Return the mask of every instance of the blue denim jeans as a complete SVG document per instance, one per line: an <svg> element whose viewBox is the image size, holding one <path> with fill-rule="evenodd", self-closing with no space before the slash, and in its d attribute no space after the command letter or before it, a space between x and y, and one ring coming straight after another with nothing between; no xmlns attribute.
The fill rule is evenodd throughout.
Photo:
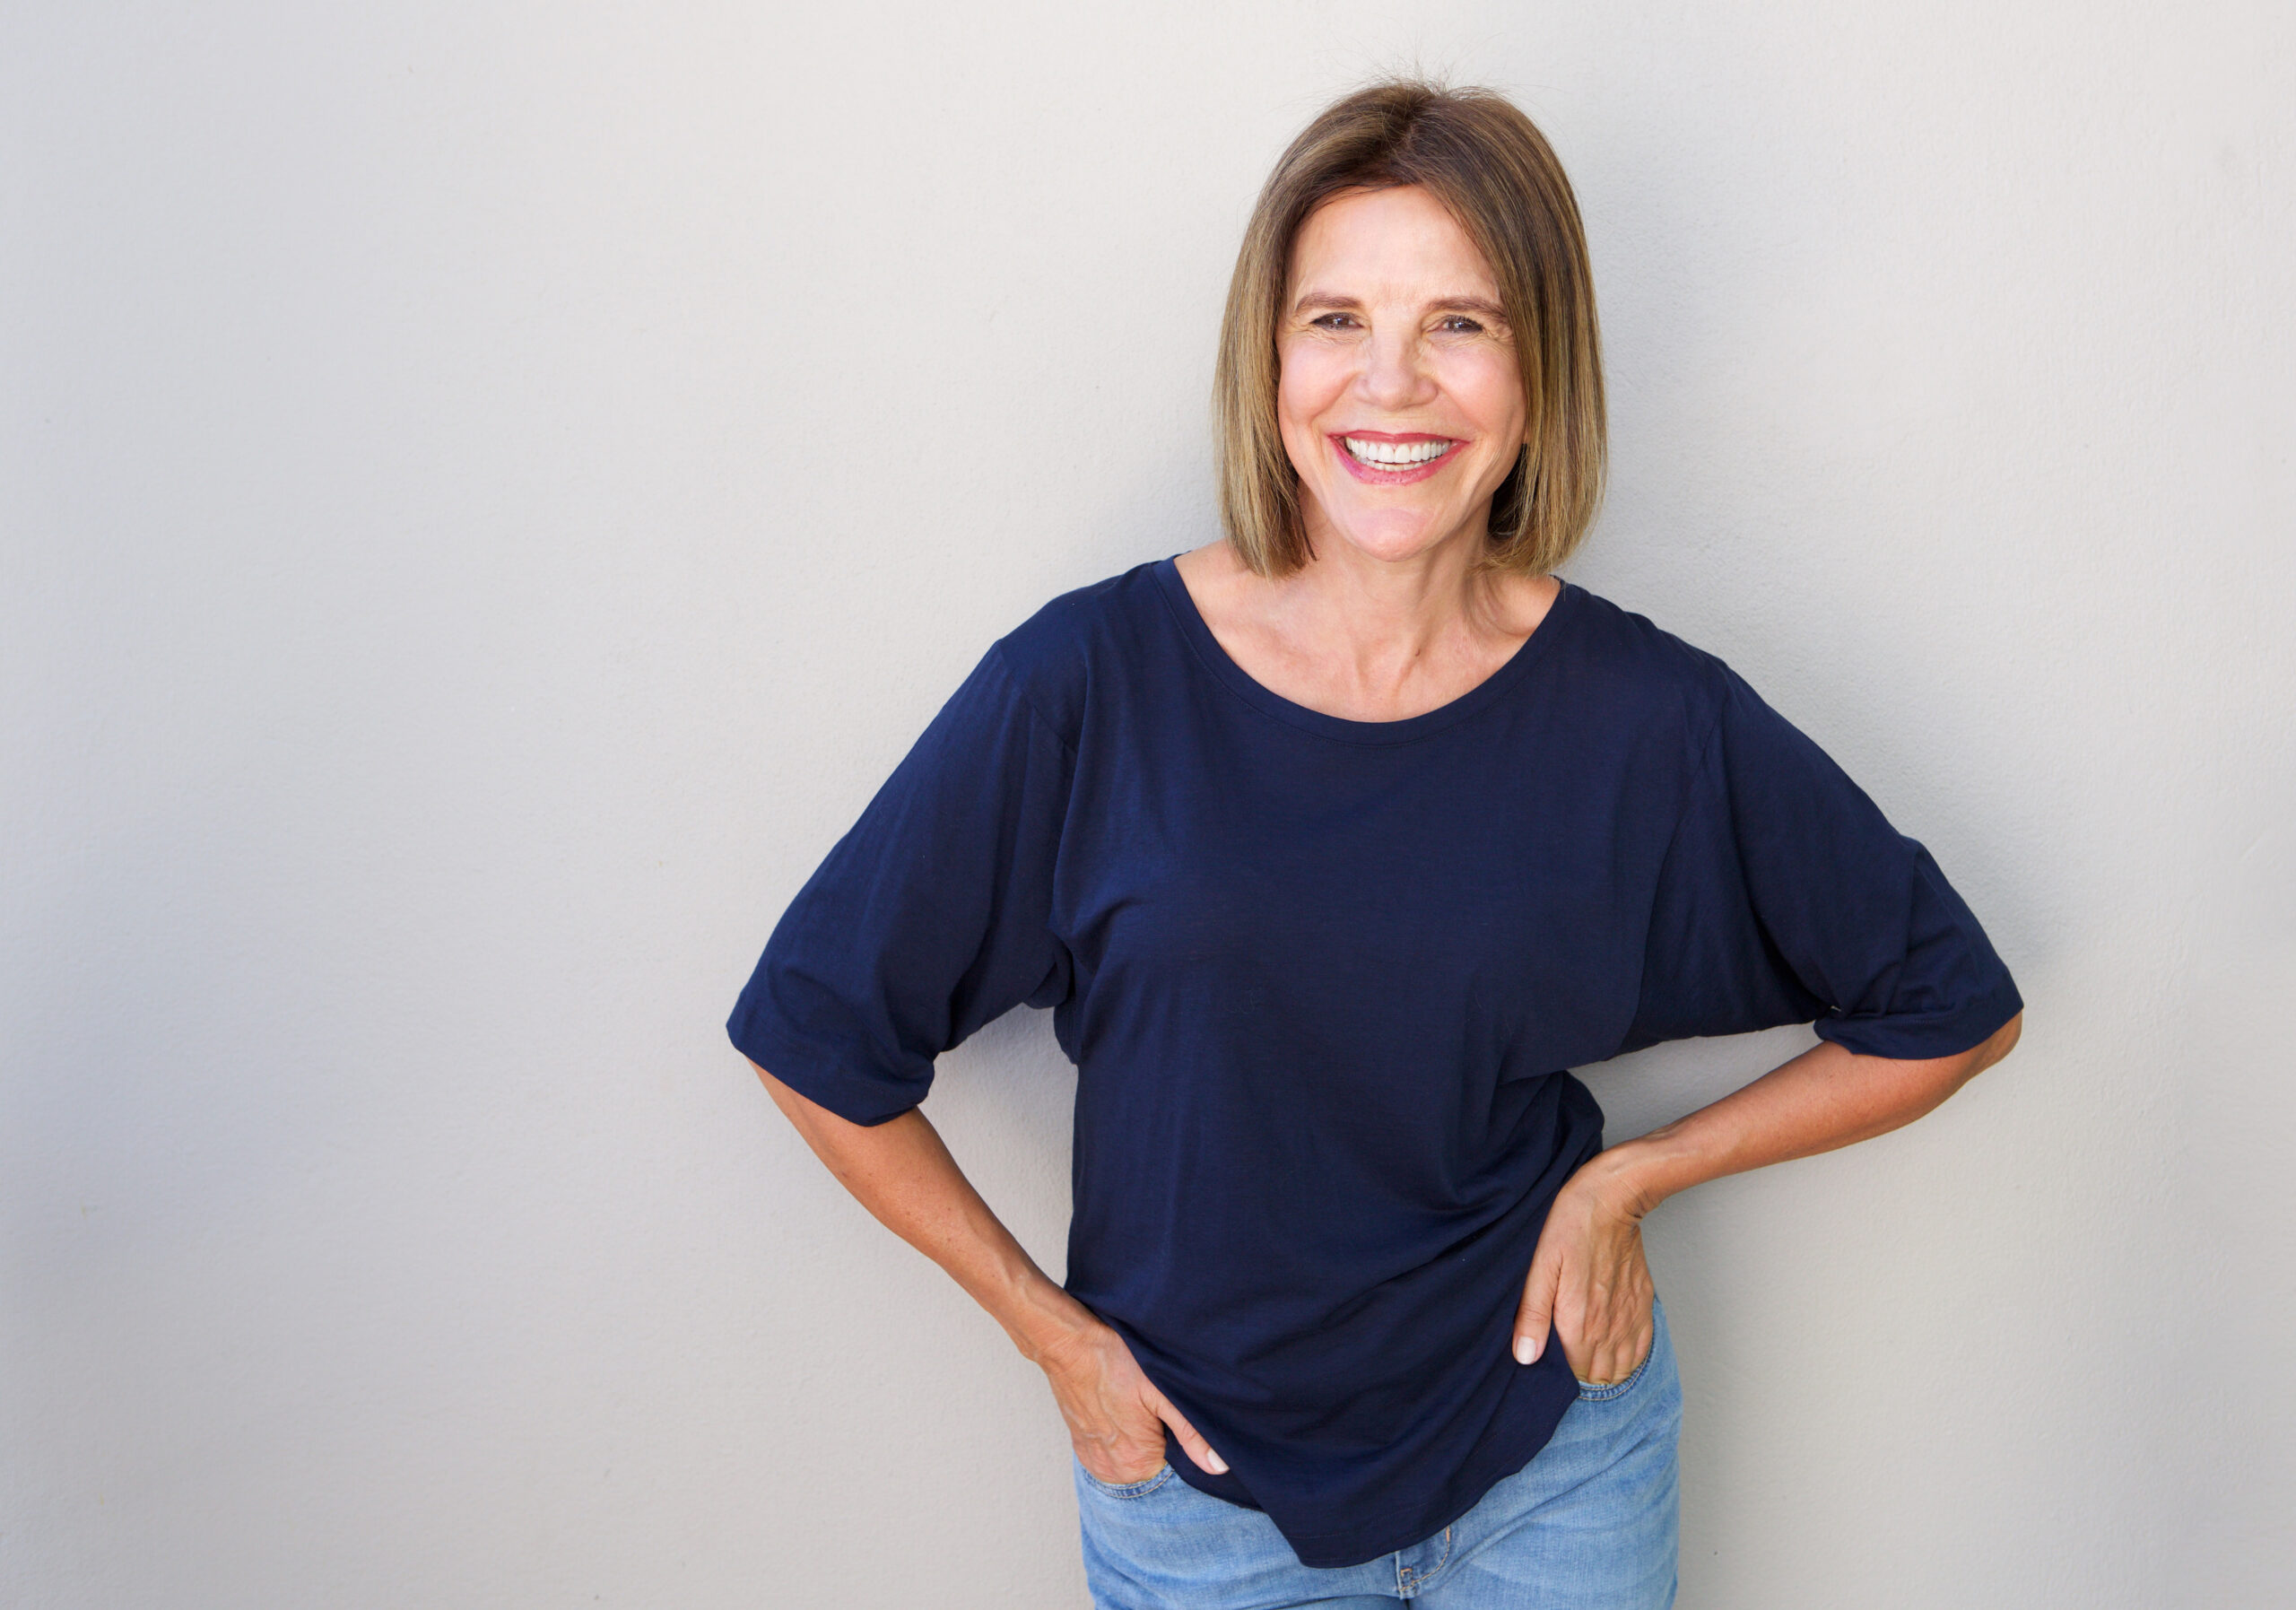
<svg viewBox="0 0 2296 1610"><path fill-rule="evenodd" d="M1405 1600L1422 1610L1664 1610L1674 1603L1678 1538L1678 1439L1683 1399L1664 1310L1654 1301L1655 1336L1647 1361L1622 1383L1582 1387L1549 1443L1450 1526L1419 1544L1353 1567L1304 1567L1268 1517L1197 1492L1166 1466L1138 1484L1105 1484L1074 1463L1085 1569L1095 1610L1377 1610Z"/></svg>

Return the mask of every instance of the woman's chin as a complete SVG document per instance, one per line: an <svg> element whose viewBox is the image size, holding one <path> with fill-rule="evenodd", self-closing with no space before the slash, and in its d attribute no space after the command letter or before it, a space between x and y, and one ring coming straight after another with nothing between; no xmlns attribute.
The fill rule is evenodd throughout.
<svg viewBox="0 0 2296 1610"><path fill-rule="evenodd" d="M1443 544L1447 538L1465 535L1466 523L1445 520L1434 513L1382 509L1356 518L1326 521L1326 532L1365 558L1387 563L1398 563L1413 560Z"/></svg>

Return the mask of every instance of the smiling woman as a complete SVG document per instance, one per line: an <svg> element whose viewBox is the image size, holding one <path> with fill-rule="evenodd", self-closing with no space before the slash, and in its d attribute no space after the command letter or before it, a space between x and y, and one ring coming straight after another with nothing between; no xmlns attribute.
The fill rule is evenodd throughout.
<svg viewBox="0 0 2296 1610"><path fill-rule="evenodd" d="M1290 278L1299 286L1280 331L1277 412L1282 441L1305 495L1298 500L1325 519L1347 519L1358 543L1374 552L1409 552L1436 529L1462 526L1515 476L1528 455L1526 405L1510 327L1480 254L1431 192L1412 186L1352 191L1316 209L1300 233ZM1415 486L1446 471L1440 501L1352 489Z"/></svg>
<svg viewBox="0 0 2296 1610"><path fill-rule="evenodd" d="M1604 392L1591 269L1576 202L1559 161L1534 124L1501 96L1469 89L1435 95L1424 85L1395 84L1342 100L1303 131L1266 182L1239 252L1222 326L1215 396L1222 441L1222 509L1232 539L1256 571L1280 576L1305 562L1312 550L1301 524L1300 441L1274 405L1311 372L1327 380L1349 362L1323 362L1292 337L1307 326L1324 326L1352 356L1368 330L1363 296L1378 297L1391 359L1407 351L1409 336L1480 371L1460 392L1502 388L1521 428L1483 444L1504 473L1490 494L1491 563L1544 574L1561 564L1583 535L1600 500L1605 458ZM1354 287L1331 283L1323 265L1333 248L1356 255L1351 265L1372 277Z"/></svg>
<svg viewBox="0 0 2296 1610"><path fill-rule="evenodd" d="M1602 394L1592 292L1576 206L1547 143L1499 96L1395 82L1340 100L1293 143L1262 194L1232 283L1218 371L1224 536L1057 598L996 643L780 919L728 1025L778 1106L870 1211L948 1269L1043 1370L1071 1433L1083 1556L1102 1607L1665 1606L1674 1594L1680 1383L1639 1228L1658 1200L1706 1179L1878 1135L1924 1113L2014 1043L2022 1002L1979 924L1926 851L1722 662L1552 573L1585 534L1603 482ZM919 1110L940 1053L1022 1001L1047 1008L1078 1074L1068 1276L1054 1285L979 1200ZM1707 1109L1605 1150L1600 1106L1572 1070L1657 1040L1814 1022L1820 1044Z"/></svg>
<svg viewBox="0 0 2296 1610"><path fill-rule="evenodd" d="M1566 343L1544 340L1526 316L1519 339L1490 263L1434 191L1415 183L1373 187L1331 180L1296 231L1277 295L1263 296L1248 247L1231 296L1222 387L1239 393L1224 413L1233 540L1183 556L1178 564L1216 637L1258 680L1306 705L1370 719L1393 719L1439 703L1483 680L1538 626L1558 585L1529 560L1574 546L1592 509L1538 505L1540 484L1597 485L1602 422L1576 433L1592 449L1569 477L1535 473L1526 369ZM1428 640L1389 640L1420 663L1383 664L1375 646L1345 660L1323 651L1330 640L1255 584L1299 572L1312 562L1374 588L1413 555L1445 544L1470 558L1474 606ZM1286 467L1264 488L1242 487L1259 438L1274 435ZM1591 297L1580 294L1579 340L1594 342ZM1278 360L1270 376L1240 356L1265 346ZM1494 511L1513 522L1512 541L1492 537ZM1275 511L1272 526L1245 533L1253 509ZM1295 173L1274 181L1314 193Z"/></svg>

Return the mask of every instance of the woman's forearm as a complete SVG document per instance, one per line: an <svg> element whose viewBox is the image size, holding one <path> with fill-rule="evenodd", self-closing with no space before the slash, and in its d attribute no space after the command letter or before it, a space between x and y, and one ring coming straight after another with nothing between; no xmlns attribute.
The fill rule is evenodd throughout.
<svg viewBox="0 0 2296 1610"><path fill-rule="evenodd" d="M834 1114L757 1066L766 1089L818 1156L875 1217L938 1264L1001 1324L1022 1354L1045 1371L1079 1459L1103 1482L1144 1480L1163 1458L1167 1427L1202 1468L1222 1473L1229 1468L1215 1449L1144 1374L1121 1336L1044 1275L970 1186L922 1112L913 1109L879 1126L860 1126Z"/></svg>
<svg viewBox="0 0 2296 1610"><path fill-rule="evenodd" d="M1897 1128L1935 1108L1975 1075L2009 1053L2021 1031L2022 1012L1979 1046L1951 1057L1902 1060L1856 1055L1835 1042L1823 1041L1741 1089L1674 1122L1601 1153L1583 1172L1623 1210L1639 1218L1667 1197L1709 1179L1843 1146Z"/></svg>
<svg viewBox="0 0 2296 1610"><path fill-rule="evenodd" d="M1079 1332L1098 1322L1089 1310L1046 1275L978 1196L920 1110L912 1110L875 1127L855 1124L805 1097L752 1062L769 1093L821 1160L872 1214L938 1265L1001 1324L1023 1355L1042 1363L1047 1352L1072 1343Z"/></svg>

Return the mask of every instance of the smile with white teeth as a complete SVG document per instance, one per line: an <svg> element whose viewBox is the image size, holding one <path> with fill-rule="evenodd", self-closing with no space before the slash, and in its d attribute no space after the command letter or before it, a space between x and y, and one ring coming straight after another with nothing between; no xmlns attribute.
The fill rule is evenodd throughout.
<svg viewBox="0 0 2296 1610"><path fill-rule="evenodd" d="M1457 444L1448 439L1414 442L1390 442L1351 437L1342 437L1348 453L1358 462L1374 467L1398 468L1418 467L1442 456Z"/></svg>

